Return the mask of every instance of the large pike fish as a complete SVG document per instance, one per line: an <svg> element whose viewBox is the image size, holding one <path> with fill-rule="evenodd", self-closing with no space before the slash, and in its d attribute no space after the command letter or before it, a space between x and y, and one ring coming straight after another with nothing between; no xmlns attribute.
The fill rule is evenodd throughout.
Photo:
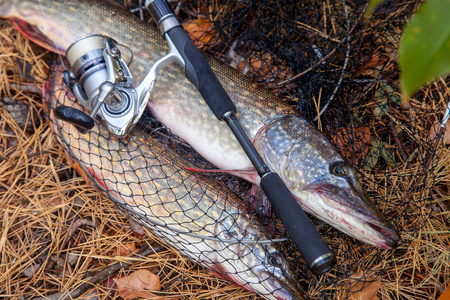
<svg viewBox="0 0 450 300"><path fill-rule="evenodd" d="M61 76L63 69L61 65L54 73L52 81L47 81L44 89L46 110L54 133L71 157L94 184L106 193L133 218L150 229L155 234L192 260L209 269L219 276L258 294L267 299L304 299L305 293L300 287L286 259L267 236L262 226L254 216L248 213L248 207L229 190L204 175L187 170L191 165L179 159L178 155L144 132L133 131L127 138L117 139L101 124L85 134L81 134L74 126L56 119L53 110L56 106L63 105L78 107L73 96L67 92Z"/></svg>
<svg viewBox="0 0 450 300"><path fill-rule="evenodd" d="M279 174L305 211L351 236L375 246L388 249L396 247L399 236L393 227L378 210L370 200L357 179L355 173L320 132L285 103L235 70L219 61L209 57L208 61L237 107L236 115L247 134L251 138L269 167ZM134 57L130 70L139 83L155 61L165 55L168 51L166 43L158 30L139 20L119 6L108 1L22 0L0 0L0 16L11 18L18 29L36 43L52 51L64 54L67 48L78 39L93 34L101 34L109 36L132 49ZM155 116L176 134L185 140L204 157L219 168L233 173L258 185L259 179L249 160L225 124L214 117L196 89L185 77L181 66L171 65L160 72L148 105Z"/></svg>

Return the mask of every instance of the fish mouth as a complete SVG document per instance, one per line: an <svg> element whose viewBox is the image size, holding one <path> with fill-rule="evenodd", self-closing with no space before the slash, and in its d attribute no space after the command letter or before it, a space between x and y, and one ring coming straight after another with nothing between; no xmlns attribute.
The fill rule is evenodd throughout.
<svg viewBox="0 0 450 300"><path fill-rule="evenodd" d="M273 291L273 295L276 299L281 300L302 300L306 299L305 296L305 292L299 287L297 285L294 280L289 277L287 277L283 280L273 276L274 275L268 272L263 272L263 276L266 277L266 282L268 283L266 289Z"/></svg>
<svg viewBox="0 0 450 300"><path fill-rule="evenodd" d="M353 237L364 242L383 249L393 249L397 247L400 239L399 235L393 226L388 222L384 216L375 206L371 201L366 193L355 189L349 190L345 189L326 183L312 184L306 188L323 199L325 215L327 217L317 215L317 217Z"/></svg>
<svg viewBox="0 0 450 300"><path fill-rule="evenodd" d="M397 232L393 226L389 223L385 224L381 226L377 224L371 223L370 221L366 221L366 224L376 231L383 235L384 239L385 239L384 243L377 244L376 246L383 249L393 249L397 248L400 238L399 234Z"/></svg>

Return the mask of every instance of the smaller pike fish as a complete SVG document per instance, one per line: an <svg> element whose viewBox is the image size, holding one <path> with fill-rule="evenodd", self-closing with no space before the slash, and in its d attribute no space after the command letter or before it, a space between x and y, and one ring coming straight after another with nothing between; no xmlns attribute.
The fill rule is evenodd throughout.
<svg viewBox="0 0 450 300"><path fill-rule="evenodd" d="M72 125L55 119L53 109L58 105L72 106L82 109L74 101L74 97L68 94L62 81L62 66L54 74L54 83L47 82L44 86L45 102L52 129L62 145L96 186L107 193L112 200L127 211L129 215L140 223L144 222L152 232L192 260L209 269L219 276L258 294L267 299L305 299L305 293L300 287L286 259L268 238L262 226L255 217L247 213L248 209L231 191L203 175L186 170L190 165L179 160L177 155L148 135L132 133L125 139L114 138L103 125L96 126L86 134L81 134Z"/></svg>

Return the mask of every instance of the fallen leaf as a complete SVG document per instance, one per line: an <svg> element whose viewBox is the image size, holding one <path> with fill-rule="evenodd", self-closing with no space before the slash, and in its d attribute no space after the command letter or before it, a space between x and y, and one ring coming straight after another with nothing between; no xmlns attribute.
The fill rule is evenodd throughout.
<svg viewBox="0 0 450 300"><path fill-rule="evenodd" d="M119 246L116 251L113 252L112 256L127 256L136 251L136 247L134 242L130 243L129 243Z"/></svg>
<svg viewBox="0 0 450 300"><path fill-rule="evenodd" d="M147 270L143 270L136 271L129 275L118 279L113 279L117 285L117 290L120 296L125 299L131 299L140 297L142 298L159 300L166 299L163 297L158 296L150 291L160 291L161 288L159 275L158 276Z"/></svg>
<svg viewBox="0 0 450 300"><path fill-rule="evenodd" d="M215 31L212 29L214 28L213 24L209 19L203 18L197 19L190 19L183 23L184 28L188 33L191 38L194 42L197 47L201 49L207 44L209 43L214 36Z"/></svg>
<svg viewBox="0 0 450 300"><path fill-rule="evenodd" d="M438 299L439 300L450 300L450 284L445 291Z"/></svg>
<svg viewBox="0 0 450 300"><path fill-rule="evenodd" d="M380 153L383 158L388 166L392 168L398 167L396 162L393 154L386 149L387 148L387 144L386 143L382 143L382 147L380 149Z"/></svg>
<svg viewBox="0 0 450 300"><path fill-rule="evenodd" d="M376 280L365 287L359 291L351 295L348 299L351 300L374 300L378 299L377 294L381 284L381 280ZM365 282L361 282L355 286L354 290L357 290L361 288Z"/></svg>
<svg viewBox="0 0 450 300"><path fill-rule="evenodd" d="M145 231L142 225L139 224L131 218L128 218L128 219L130 226L131 229L135 235L141 237L145 235Z"/></svg>
<svg viewBox="0 0 450 300"><path fill-rule="evenodd" d="M342 289L338 295L337 299L361 300L378 300L377 293L381 285L381 281L379 279L375 281L369 283L370 278L364 278L366 280L363 280L363 273L362 271L351 276L351 279L347 279L349 283L355 283L355 280L357 280L357 284L350 288L350 290Z"/></svg>
<svg viewBox="0 0 450 300"><path fill-rule="evenodd" d="M26 277L31 278L32 278L34 274L38 271L41 266L41 264L37 263L39 264L36 264L32 265L24 270L23 273Z"/></svg>
<svg viewBox="0 0 450 300"><path fill-rule="evenodd" d="M362 66L357 69L358 73L365 76L369 76L375 78L380 78L384 75L383 72L385 72L386 65L389 61L389 59L377 53L372 53L372 55L367 55L365 59L363 57Z"/></svg>
<svg viewBox="0 0 450 300"><path fill-rule="evenodd" d="M435 125L431 127L428 137L429 142L430 141L433 141L441 130L441 123L436 123ZM446 144L450 144L450 130L448 130L450 127L450 119L446 124L445 126L443 138L443 142Z"/></svg>
<svg viewBox="0 0 450 300"><path fill-rule="evenodd" d="M361 126L354 129L343 127L339 128L336 133L332 138L332 142L337 145L342 156L348 160L352 161L360 159L364 157L370 148L370 136L371 138L370 129L368 126Z"/></svg>
<svg viewBox="0 0 450 300"><path fill-rule="evenodd" d="M379 147L373 145L367 153L364 164L363 166L364 170L370 171L374 169L379 160L380 156L380 154Z"/></svg>

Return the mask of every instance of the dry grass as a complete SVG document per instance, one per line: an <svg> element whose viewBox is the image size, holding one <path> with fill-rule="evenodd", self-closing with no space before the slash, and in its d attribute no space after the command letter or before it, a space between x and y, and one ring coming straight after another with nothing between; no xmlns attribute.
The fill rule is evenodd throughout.
<svg viewBox="0 0 450 300"><path fill-rule="evenodd" d="M71 168L62 149L45 121L40 93L23 92L33 87L40 88L47 75L48 65L35 52L36 48L17 32L9 22L1 20L0 43L0 95L2 99L0 110L0 250L1 255L0 272L0 299L21 299L32 298L75 289L98 271L118 262L134 262L131 267L120 271L117 276L143 268L149 269L160 276L164 294L188 299L213 298L239 299L243 297L255 298L252 294L226 282L205 271L166 246L150 235L141 237L134 234L126 218L120 214L114 204L98 191L92 188ZM138 258L113 256L114 251L134 242L138 249L147 244L159 250L153 254ZM105 283L94 285L79 298L84 299L97 295L99 299L118 298ZM27 128L17 123L18 115L5 105L13 100L26 104L25 114L31 122ZM18 70L17 59L28 62L32 67L29 73L36 81L31 83L20 77ZM13 87L20 83L19 91Z"/></svg>
<svg viewBox="0 0 450 300"><path fill-rule="evenodd" d="M57 142L45 121L40 94L32 91L34 86L40 88L47 75L48 66L44 58L47 53L33 46L6 21L0 21L0 96L3 104L0 108L0 254L0 298L23 299L43 296L75 289L97 272L118 262L134 262L128 268L120 270L117 276L143 268L149 269L160 276L165 293L188 299L237 299L257 297L204 271L150 235L141 237L134 234L126 218L119 213L113 203L78 176L68 163L62 148ZM414 232L414 223L419 221L400 216L397 225L402 232L402 239L407 240L412 236L417 237L410 243L397 251L403 255L396 255L388 270L382 274L378 295L379 299L433 299L438 297L450 283L450 242L448 185L450 180L450 150L443 148L437 167L437 178L430 192L434 201L422 209L432 213L418 232ZM391 193L393 203L405 196L402 192L402 187L413 183L406 180L409 172L416 172L422 165L418 163L400 171L395 182L400 190L386 189L385 193ZM133 243L139 248L149 245L155 249L154 253L143 257L135 258L112 255L120 248ZM97 295L99 299L118 298L107 282L97 284L81 295L80 300ZM425 105L436 105L441 108L444 99L448 99L448 88L441 82L439 87L434 86L428 88L442 90L443 97L434 101L430 91ZM19 117L4 104L16 101L25 105L25 121L18 122ZM376 269L384 270L387 261L375 262L365 275L369 280ZM371 248L366 246L363 253L353 252L354 257L372 257ZM19 67L35 81L31 83L20 76ZM341 286L327 287L339 294ZM375 181L382 181L384 174L374 176ZM411 195L411 201L424 195ZM342 278L341 283L345 284L349 281ZM343 252L337 256L348 257ZM28 64L32 69L25 71ZM341 242L341 237L335 237Z"/></svg>

